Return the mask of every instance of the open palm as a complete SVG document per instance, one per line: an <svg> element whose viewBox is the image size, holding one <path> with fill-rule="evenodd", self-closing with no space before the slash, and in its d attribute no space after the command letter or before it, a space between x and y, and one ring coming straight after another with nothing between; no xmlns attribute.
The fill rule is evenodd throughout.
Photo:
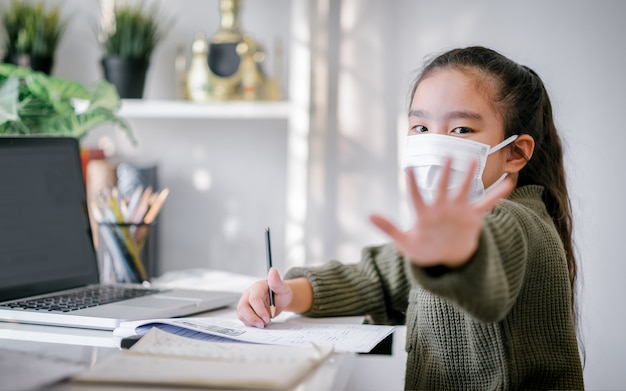
<svg viewBox="0 0 626 391"><path fill-rule="evenodd" d="M447 189L451 168L450 158L446 164L442 177L438 186L437 196L432 204L426 204L419 193L414 175L413 170L407 170L408 184L410 195L410 201L415 212L415 222L408 230L402 231L387 219L379 215L371 215L371 222L389 236L402 254L410 259L413 264L423 267L441 265L452 267L460 266L467 262L477 248L482 222L486 213L493 208L498 201L510 193L514 186L510 180L505 180L476 202L470 202L470 190L477 162L473 163L458 193L450 195Z"/></svg>

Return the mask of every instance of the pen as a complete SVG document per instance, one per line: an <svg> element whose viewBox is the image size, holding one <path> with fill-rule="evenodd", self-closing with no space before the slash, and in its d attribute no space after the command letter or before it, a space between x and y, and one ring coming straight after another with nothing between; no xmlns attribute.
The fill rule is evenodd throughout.
<svg viewBox="0 0 626 391"><path fill-rule="evenodd" d="M266 226L265 233L266 249L267 267L268 273L272 266L271 244L270 241L270 228ZM269 292L269 296L270 306L271 317L274 318L276 310L274 299L274 292L268 288Z"/></svg>

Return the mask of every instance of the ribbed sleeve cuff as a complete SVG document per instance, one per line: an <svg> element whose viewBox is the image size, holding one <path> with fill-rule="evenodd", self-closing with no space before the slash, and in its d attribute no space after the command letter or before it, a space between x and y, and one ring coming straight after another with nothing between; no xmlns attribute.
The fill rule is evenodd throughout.
<svg viewBox="0 0 626 391"><path fill-rule="evenodd" d="M322 266L309 268L294 268L289 270L283 278L288 279L303 277L308 278L313 290L313 304L310 310L302 315L314 317L333 316L349 316L370 314L373 309L381 305L381 290L376 288L361 272L357 271L357 265L345 265L333 260Z"/></svg>

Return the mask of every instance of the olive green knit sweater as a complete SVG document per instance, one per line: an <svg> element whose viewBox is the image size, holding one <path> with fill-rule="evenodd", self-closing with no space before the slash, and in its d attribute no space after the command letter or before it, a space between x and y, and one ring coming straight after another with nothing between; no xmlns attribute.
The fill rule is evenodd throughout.
<svg viewBox="0 0 626 391"><path fill-rule="evenodd" d="M342 264L334 260L320 267L290 269L284 278L308 277L314 292L314 304L307 316L369 315L375 323L408 325L406 347L408 354L405 377L405 388L413 390L457 390L584 389L582 371L571 305L568 271L561 241L541 199L543 188L536 186L527 186L515 190L508 199L504 200L485 218L478 249L466 265L455 270L425 269L414 266L398 255L391 245L365 248L359 264Z"/></svg>

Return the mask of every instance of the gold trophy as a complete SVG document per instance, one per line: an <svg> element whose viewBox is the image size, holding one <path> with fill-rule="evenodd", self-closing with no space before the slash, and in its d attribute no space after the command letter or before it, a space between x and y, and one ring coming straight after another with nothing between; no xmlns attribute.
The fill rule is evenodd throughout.
<svg viewBox="0 0 626 391"><path fill-rule="evenodd" d="M262 70L262 63L266 57L260 45L248 34L243 34L240 29L238 20L240 7L240 0L220 0L220 28L209 40L209 49L207 61L210 73L209 82L211 99L220 100L257 100L265 98L265 90L266 78Z"/></svg>
<svg viewBox="0 0 626 391"><path fill-rule="evenodd" d="M243 36L239 28L238 17L240 6L240 0L220 0L220 28L209 40L208 64L210 72L210 76L209 80L212 98L219 100L226 100L239 98L240 92L240 86L242 77L241 66L241 57L237 52L237 46L243 41Z"/></svg>

